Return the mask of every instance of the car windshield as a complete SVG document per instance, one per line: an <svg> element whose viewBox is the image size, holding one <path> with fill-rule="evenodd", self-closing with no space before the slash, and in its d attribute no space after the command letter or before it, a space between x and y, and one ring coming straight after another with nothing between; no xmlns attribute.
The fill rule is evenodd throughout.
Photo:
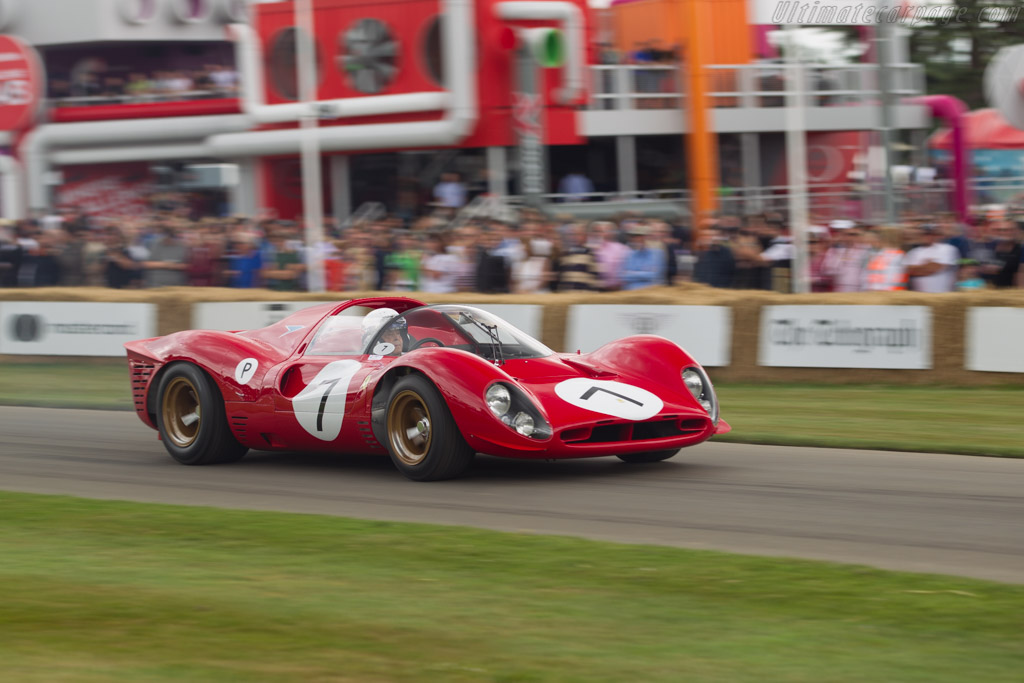
<svg viewBox="0 0 1024 683"><path fill-rule="evenodd" d="M426 347L444 347L461 349L498 363L513 359L530 359L552 355L553 351L497 316L477 308L459 305L443 304L415 308L387 323L367 346L365 353L382 355L395 355Z"/></svg>

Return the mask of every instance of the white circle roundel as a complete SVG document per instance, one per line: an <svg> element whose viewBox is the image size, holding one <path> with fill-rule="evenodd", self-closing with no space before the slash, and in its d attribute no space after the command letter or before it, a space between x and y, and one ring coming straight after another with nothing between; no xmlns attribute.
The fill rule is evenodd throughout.
<svg viewBox="0 0 1024 683"><path fill-rule="evenodd" d="M246 358L238 363L235 370L235 379L240 384L246 384L252 379L256 372L259 364L257 359L253 358Z"/></svg>
<svg viewBox="0 0 1024 683"><path fill-rule="evenodd" d="M663 401L654 394L642 388L619 382L579 378L572 378L555 385L555 392L560 398L573 405L596 412L624 419L637 420L646 420L658 414L664 406Z"/></svg>

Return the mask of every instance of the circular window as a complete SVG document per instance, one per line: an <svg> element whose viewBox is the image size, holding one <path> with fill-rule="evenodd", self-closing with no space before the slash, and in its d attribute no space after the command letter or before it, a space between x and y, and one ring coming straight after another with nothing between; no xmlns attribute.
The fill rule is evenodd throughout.
<svg viewBox="0 0 1024 683"><path fill-rule="evenodd" d="M249 20L249 10L247 0L221 0L221 7L222 15L227 21L241 23L247 23Z"/></svg>
<svg viewBox="0 0 1024 683"><path fill-rule="evenodd" d="M154 18L157 12L157 0L121 0L119 4L119 10L122 17L128 23L139 25L148 23Z"/></svg>
<svg viewBox="0 0 1024 683"><path fill-rule="evenodd" d="M436 16L429 23L423 35L422 46L423 64L429 78L439 85L444 86L443 60L441 38L443 16Z"/></svg>
<svg viewBox="0 0 1024 683"><path fill-rule="evenodd" d="M278 32L271 41L271 45L267 58L271 85L279 96L291 100L298 100L298 81L296 61L297 57L297 36L301 35L303 40L309 40L305 33L301 34L295 27L288 27ZM316 74L316 81L319 85L322 70L322 62L319 47L314 42L315 52Z"/></svg>
<svg viewBox="0 0 1024 683"><path fill-rule="evenodd" d="M184 23L195 23L206 21L211 15L213 9L211 0L173 0L172 8L175 16L180 21Z"/></svg>
<svg viewBox="0 0 1024 683"><path fill-rule="evenodd" d="M399 44L386 24L376 19L361 19L339 36L341 55L337 59L338 67L343 71L350 86L361 93L373 94L382 91L393 81L398 72Z"/></svg>

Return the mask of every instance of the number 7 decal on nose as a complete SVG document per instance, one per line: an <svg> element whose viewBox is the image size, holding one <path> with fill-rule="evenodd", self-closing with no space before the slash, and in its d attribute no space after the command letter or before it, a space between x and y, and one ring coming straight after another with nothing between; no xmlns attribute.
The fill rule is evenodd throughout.
<svg viewBox="0 0 1024 683"><path fill-rule="evenodd" d="M562 381L555 386L555 392L562 399L575 406L599 413L630 420L645 420L659 413L664 405L662 400L654 394L642 388L619 382L578 378Z"/></svg>
<svg viewBox="0 0 1024 683"><path fill-rule="evenodd" d="M361 364L351 359L328 363L304 389L292 399L292 407L297 420L302 427L313 436L324 441L332 441L338 437L343 421L349 383Z"/></svg>

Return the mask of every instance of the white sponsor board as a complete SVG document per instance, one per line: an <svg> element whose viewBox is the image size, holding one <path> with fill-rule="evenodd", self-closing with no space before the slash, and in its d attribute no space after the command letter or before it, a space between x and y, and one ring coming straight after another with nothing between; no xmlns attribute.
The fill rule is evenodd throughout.
<svg viewBox="0 0 1024 683"><path fill-rule="evenodd" d="M156 336L156 305L143 303L39 302L1 302L0 307L0 354L24 355L121 356L125 354L124 343L131 341Z"/></svg>
<svg viewBox="0 0 1024 683"><path fill-rule="evenodd" d="M665 337L677 343L703 366L721 367L730 365L731 329L731 310L727 307L713 306L659 305L574 305L569 308L566 337L567 351L591 352L611 341L638 334L652 334Z"/></svg>
<svg viewBox="0 0 1024 683"><path fill-rule="evenodd" d="M967 312L965 339L966 350L966 366L968 370L988 372L1003 372L1024 373L1024 356L1021 352L1021 340L1024 336L1024 308L996 307L970 307Z"/></svg>
<svg viewBox="0 0 1024 683"><path fill-rule="evenodd" d="M932 367L932 348L931 309L923 306L871 306L867 305L793 306L764 306L761 311L759 347L759 364L763 366L835 368L927 369Z"/></svg>
<svg viewBox="0 0 1024 683"><path fill-rule="evenodd" d="M206 329L227 331L232 330L251 330L263 328L276 323L295 312L307 308L329 302L321 301L264 301L260 302L211 302L194 304L192 312L192 329Z"/></svg>
<svg viewBox="0 0 1024 683"><path fill-rule="evenodd" d="M543 305L495 304L468 303L467 305L484 310L497 316L534 338L540 340L542 331Z"/></svg>

